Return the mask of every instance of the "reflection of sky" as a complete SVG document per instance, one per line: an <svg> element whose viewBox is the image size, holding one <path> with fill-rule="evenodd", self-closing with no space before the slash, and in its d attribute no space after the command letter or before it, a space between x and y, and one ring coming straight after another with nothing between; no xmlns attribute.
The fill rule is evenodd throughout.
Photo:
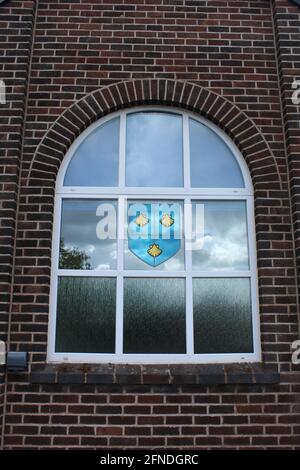
<svg viewBox="0 0 300 470"><path fill-rule="evenodd" d="M204 204L204 240L199 238L199 249L192 252L194 269L201 270L223 271L230 270L249 270L247 236L246 205L244 201L198 201L197 203ZM63 203L61 233L66 249L75 248L85 252L93 269L116 269L117 263L117 240L100 240L96 234L96 226L102 218L96 215L97 206L102 203L112 203L116 210L116 202L110 201L65 199ZM149 238L135 240L129 244L125 243L125 269L143 269L156 270L151 266L145 263L153 259L147 252L151 243L157 243L163 252L156 260L156 265L162 269L168 271L184 269L184 240L174 238L174 227L170 239L161 239L162 231L159 238L149 233ZM193 209L193 217L195 217L195 203ZM148 219L151 214L147 213Z"/></svg>
<svg viewBox="0 0 300 470"><path fill-rule="evenodd" d="M190 137L191 173L192 187L200 187L205 188L209 187L216 188L222 187L225 188L240 188L244 187L244 181L238 164L230 149L218 135L206 126L192 119L189 119Z"/></svg>
<svg viewBox="0 0 300 470"><path fill-rule="evenodd" d="M127 117L127 134L126 157L126 184L129 186L137 186L156 187L160 186L173 187L179 187L183 186L183 155L182 117L177 115L155 112L157 113L136 113L132 114Z"/></svg>
<svg viewBox="0 0 300 470"><path fill-rule="evenodd" d="M119 143L119 118L115 118L99 127L89 134L77 149L68 167L64 181L64 186L116 186L118 183L118 165Z"/></svg>
<svg viewBox="0 0 300 470"><path fill-rule="evenodd" d="M202 201L197 203L204 203L205 207L204 212L204 242L202 247L203 238L199 240L200 250L193 250L193 263L194 269L201 270L245 270L249 269L248 256L247 231L246 214L246 204L242 201ZM195 214L195 203L193 206L193 217Z"/></svg>
<svg viewBox="0 0 300 470"><path fill-rule="evenodd" d="M184 270L181 231L182 204L174 202L169 204L167 202L153 203L145 203L140 201L129 204L128 209L129 215L128 219L129 223L128 234L128 249L125 250L125 267L128 269L147 269L147 265L154 266L160 265L160 269L173 270ZM153 257L148 254L147 251L153 243L158 245L162 252L154 261ZM169 215L174 219L174 224L169 228L165 227L159 222L165 213ZM137 226L133 221L142 213L150 222L143 227Z"/></svg>
<svg viewBox="0 0 300 470"><path fill-rule="evenodd" d="M89 261L91 265L92 269L116 269L117 247L116 240L100 240L96 235L96 227L101 218L100 216L96 216L96 211L101 202L114 204L113 205L117 214L116 202L110 201L88 200L63 200L61 232L61 236L64 240L65 248L76 248L84 252L90 257ZM65 269L69 268L66 265Z"/></svg>

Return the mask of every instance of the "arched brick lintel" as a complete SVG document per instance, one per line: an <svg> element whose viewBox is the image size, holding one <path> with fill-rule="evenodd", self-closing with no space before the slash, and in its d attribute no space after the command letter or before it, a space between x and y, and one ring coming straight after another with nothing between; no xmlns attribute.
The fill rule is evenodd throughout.
<svg viewBox="0 0 300 470"><path fill-rule="evenodd" d="M84 97L67 109L57 119L45 135L37 149L28 174L27 186L53 186L61 163L67 150L77 137L91 124L105 115L120 109L139 105L156 104L174 106L189 110L207 118L225 131L230 138L234 141L244 157L249 168L255 190L281 190L281 181L276 160L267 142L253 121L235 105L220 95L196 84L182 81L157 79L146 79L121 82L96 90Z"/></svg>

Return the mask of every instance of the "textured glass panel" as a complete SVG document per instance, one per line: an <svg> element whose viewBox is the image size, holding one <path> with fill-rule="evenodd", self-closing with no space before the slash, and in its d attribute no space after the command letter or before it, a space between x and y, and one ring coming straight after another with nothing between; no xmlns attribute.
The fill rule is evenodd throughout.
<svg viewBox="0 0 300 470"><path fill-rule="evenodd" d="M253 353L252 330L251 299L250 292L250 280L246 278L216 278L214 279L193 279L193 286L194 308L194 335L195 353Z"/></svg>
<svg viewBox="0 0 300 470"><path fill-rule="evenodd" d="M242 174L238 164L230 149L220 137L208 127L192 119L189 119L190 147L191 169L191 181L192 187L207 188L242 188L245 186Z"/></svg>
<svg viewBox="0 0 300 470"><path fill-rule="evenodd" d="M85 353L115 353L116 280L112 278L70 277L60 277L58 285L57 316L56 335L56 352Z"/></svg>
<svg viewBox="0 0 300 470"><path fill-rule="evenodd" d="M118 169L119 147L119 136L120 118L115 118L98 127L87 136L79 146L73 156L68 166L64 180L64 186L118 186Z"/></svg>
<svg viewBox="0 0 300 470"><path fill-rule="evenodd" d="M61 231L60 240L61 239L59 265L60 269L116 269L117 250L116 229L117 207L116 201L106 200L72 199L65 199L62 203Z"/></svg>
<svg viewBox="0 0 300 470"><path fill-rule="evenodd" d="M246 201L198 201L193 203L193 230L196 242L193 247L192 255L193 259L193 269L198 270L224 271L229 270L249 270L249 264L247 234ZM204 219L201 220L201 215L204 207Z"/></svg>
<svg viewBox="0 0 300 470"><path fill-rule="evenodd" d="M186 353L185 334L186 329L185 324L185 279L158 279L128 278L124 280L124 353Z"/></svg>
<svg viewBox="0 0 300 470"><path fill-rule="evenodd" d="M184 240L182 236L183 204L178 201L139 201L128 201L128 238L125 245L125 269L146 270L158 270L175 271L184 270ZM152 253L151 245L156 251ZM149 253L157 255L154 258Z"/></svg>
<svg viewBox="0 0 300 470"><path fill-rule="evenodd" d="M183 147L182 124L182 117L178 115L155 112L143 112L131 114L127 117L126 134L126 185L136 187L179 187L183 186Z"/></svg>

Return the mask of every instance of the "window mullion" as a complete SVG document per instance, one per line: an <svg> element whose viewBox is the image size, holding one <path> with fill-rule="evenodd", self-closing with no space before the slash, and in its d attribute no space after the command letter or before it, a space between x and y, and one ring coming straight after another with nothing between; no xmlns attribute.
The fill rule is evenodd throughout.
<svg viewBox="0 0 300 470"><path fill-rule="evenodd" d="M193 313L193 307L192 264L192 253L191 249L192 233L192 212L191 199L187 197L184 202L184 236L185 248L186 278L186 335L187 355L194 355L194 336Z"/></svg>
<svg viewBox="0 0 300 470"><path fill-rule="evenodd" d="M119 198L118 213L118 220L117 243L117 269L119 273L123 272L124 266L124 254L125 224L126 210L125 212L126 206L126 197L124 196L120 196Z"/></svg>
<svg viewBox="0 0 300 470"><path fill-rule="evenodd" d="M118 213L118 222L117 245L117 269L118 273L117 278L117 288L116 311L116 354L121 355L123 351L123 287L124 251L125 225L125 217L126 213L125 211L126 199L123 195L119 198Z"/></svg>
<svg viewBox="0 0 300 470"><path fill-rule="evenodd" d="M190 154L189 133L189 119L188 117L185 113L183 116L183 154L184 176L184 188L187 190L191 189L190 188Z"/></svg>
<svg viewBox="0 0 300 470"><path fill-rule="evenodd" d="M126 142L126 114L124 111L120 116L120 126L119 147L119 188L124 188L125 186L125 164Z"/></svg>
<svg viewBox="0 0 300 470"><path fill-rule="evenodd" d="M123 274L118 274L117 279L117 287L116 310L116 342L115 349L116 355L122 355L123 351L123 296L124 288L123 284L124 284Z"/></svg>

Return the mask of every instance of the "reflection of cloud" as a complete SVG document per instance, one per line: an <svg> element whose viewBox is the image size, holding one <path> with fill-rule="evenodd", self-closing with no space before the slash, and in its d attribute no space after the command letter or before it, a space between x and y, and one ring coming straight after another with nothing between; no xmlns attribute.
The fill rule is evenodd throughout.
<svg viewBox="0 0 300 470"><path fill-rule="evenodd" d="M66 173L64 184L68 186L113 186L117 185L118 164L118 153L119 118L115 118L99 127L90 133L80 145L73 156Z"/></svg>
<svg viewBox="0 0 300 470"><path fill-rule="evenodd" d="M99 264L96 268L96 269L103 270L108 270L110 269L110 265L108 264Z"/></svg>
<svg viewBox="0 0 300 470"><path fill-rule="evenodd" d="M215 260L216 263L225 266L238 265L242 265L247 263L248 256L247 247L242 243L232 242L228 240L216 239L211 244L210 252L210 256L211 260Z"/></svg>
<svg viewBox="0 0 300 470"><path fill-rule="evenodd" d="M206 203L205 222L206 232L203 244L203 238L194 243L194 247L193 258L196 269L212 270L216 269L220 270L237 269L243 270L248 269L248 257L247 230L245 218L244 207L238 202L226 206L226 203L221 203L218 211L215 206Z"/></svg>
<svg viewBox="0 0 300 470"><path fill-rule="evenodd" d="M193 251L192 255L195 269L202 270L243 270L248 269L248 257L247 228L244 202L236 201L205 201L205 216L204 220L205 234L198 234L199 238L192 246ZM95 209L100 201L84 201L85 207L77 208L74 199L68 210L63 210L61 236L64 240L66 249L77 249L84 252L90 257L89 261L93 269L117 269L117 240L98 240L95 228L99 219L95 215ZM164 248L164 253L168 259L162 263L158 269L169 271L184 269L184 241L182 240L180 250L172 256L172 244L168 247L168 240L159 242ZM125 242L125 269L155 269L143 262L128 249L127 242ZM145 252L147 241L139 245L141 250ZM143 254L136 245L136 252L143 260Z"/></svg>
<svg viewBox="0 0 300 470"><path fill-rule="evenodd" d="M193 187L225 187L229 188L244 187L244 183L241 171L237 162L229 147L225 143L215 132L204 125L192 119L189 120L190 128L190 142L191 164L191 178Z"/></svg>
<svg viewBox="0 0 300 470"><path fill-rule="evenodd" d="M65 242L65 246L70 249L76 248L89 254L91 267L101 269L116 269L117 248L117 244L116 240L99 240L96 235L96 226L100 219L96 215L96 210L99 204L99 200L89 200L83 201L74 200L70 201L64 201L62 221L61 236Z"/></svg>
<svg viewBox="0 0 300 470"><path fill-rule="evenodd" d="M163 113L139 113L128 116L127 123L127 135L126 176L127 184L131 186L173 186L175 187L182 186L182 117Z"/></svg>
<svg viewBox="0 0 300 470"><path fill-rule="evenodd" d="M166 265L166 270L169 271L179 271L184 269L184 266L182 260L177 258L178 257L174 257L174 258L169 259Z"/></svg>

